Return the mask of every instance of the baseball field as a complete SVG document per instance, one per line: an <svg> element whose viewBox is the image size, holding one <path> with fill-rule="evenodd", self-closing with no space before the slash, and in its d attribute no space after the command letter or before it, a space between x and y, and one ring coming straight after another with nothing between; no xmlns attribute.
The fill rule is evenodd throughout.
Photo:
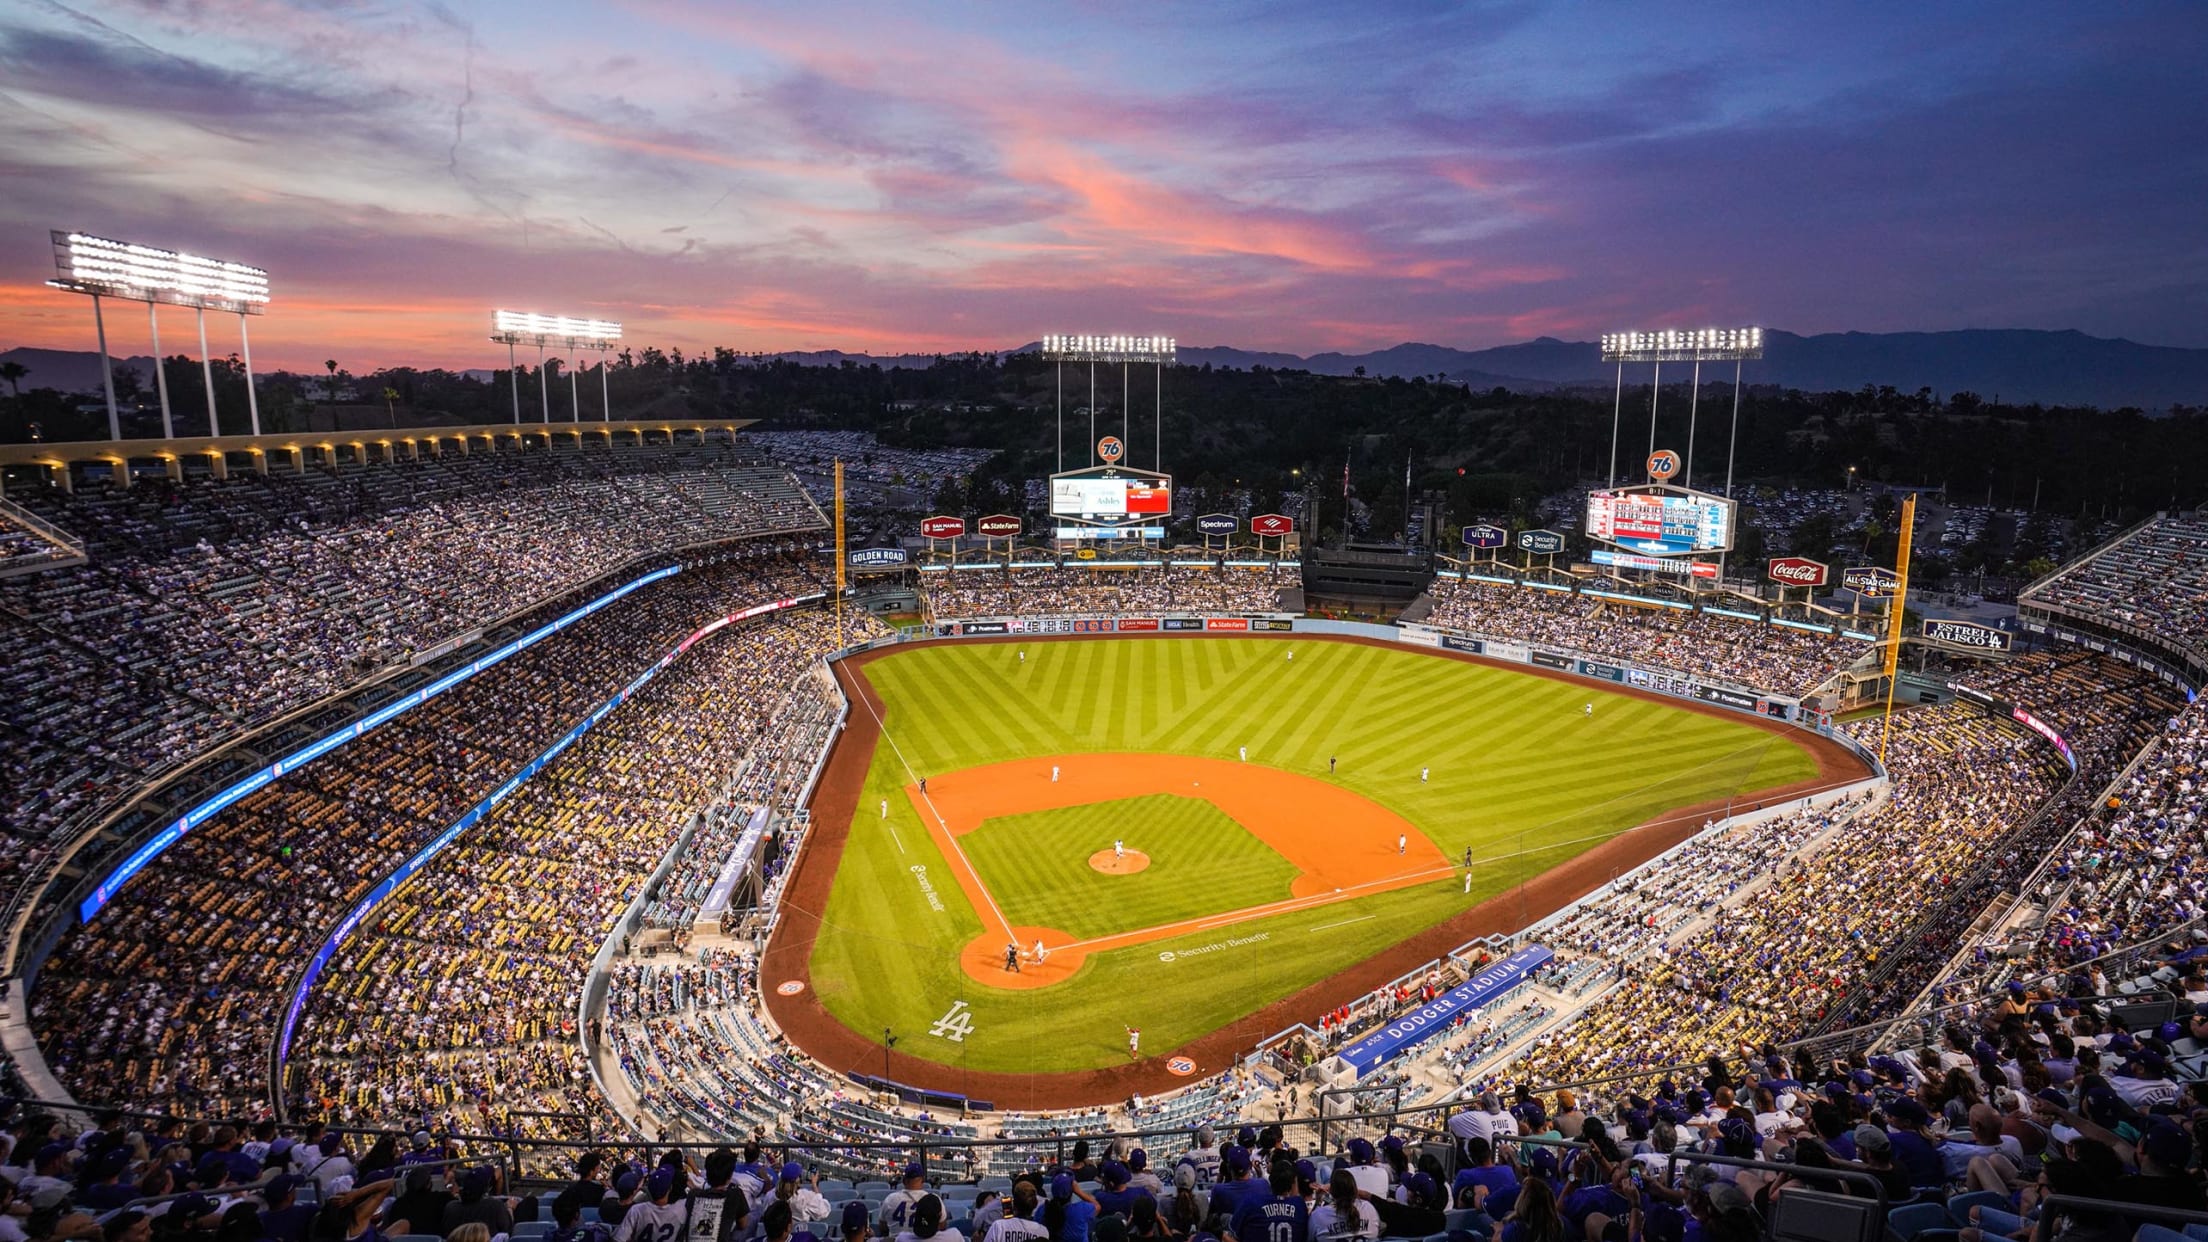
<svg viewBox="0 0 2208 1242"><path fill-rule="evenodd" d="M1279 1003L1354 981L1358 992L1394 976L1362 979L1390 953L1472 909L1537 917L1558 903L1556 877L1627 831L1669 816L1677 840L1714 808L1836 783L1850 775L1799 735L1719 712L1434 653L1372 643L1286 638L1117 638L949 643L895 649L843 669L854 717L816 805L816 840L784 900L785 926L765 960L761 982L791 1035L808 1045L808 1012L841 1029L817 1054L850 1061L863 1039L874 1057L843 1066L985 1095L1022 1076L1086 1072L1124 1086L1131 1071L1215 1072L1224 1050L1284 1026ZM1563 880L1583 891L1607 876Z"/></svg>

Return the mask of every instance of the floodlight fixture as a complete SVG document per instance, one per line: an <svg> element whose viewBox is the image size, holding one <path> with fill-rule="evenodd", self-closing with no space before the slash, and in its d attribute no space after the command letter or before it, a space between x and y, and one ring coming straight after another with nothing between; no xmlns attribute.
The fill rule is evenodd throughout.
<svg viewBox="0 0 2208 1242"><path fill-rule="evenodd" d="M1041 337L1041 353L1045 359L1057 362L1173 363L1178 344L1174 338L1162 336L1104 335L1061 334Z"/></svg>
<svg viewBox="0 0 2208 1242"><path fill-rule="evenodd" d="M1763 356L1764 336L1761 327L1713 328L1692 330L1636 331L1605 333L1600 337L1601 361L1623 363L1691 362L1758 359Z"/></svg>
<svg viewBox="0 0 2208 1242"><path fill-rule="evenodd" d="M175 437L165 373L159 365L158 303L192 308L197 316L210 436L221 436L204 327L207 310L238 314L252 434L259 435L257 391L253 383L246 316L264 313L270 297L267 271L249 265L115 240L81 232L50 229L58 274L48 286L92 297L111 437L122 438L105 335L101 298L108 297L147 303L154 344L164 438Z"/></svg>
<svg viewBox="0 0 2208 1242"><path fill-rule="evenodd" d="M494 313L494 331L502 335L509 334L531 340L559 341L575 345L602 342L609 346L622 338L622 325L617 322L499 310Z"/></svg>
<svg viewBox="0 0 2208 1242"><path fill-rule="evenodd" d="M262 314L270 299L267 271L231 261L213 259L70 231L51 230L58 275L48 285L78 293L247 314Z"/></svg>
<svg viewBox="0 0 2208 1242"><path fill-rule="evenodd" d="M539 349L539 371L543 422L549 422L549 396L545 370L544 348L555 343L571 350L597 350L609 354L622 340L622 325L617 322L496 309L491 341L509 345L509 370L512 383L514 422L520 423L516 346L528 342ZM603 417L610 422L610 397L604 356L600 363ZM581 420L575 368L569 368L573 422Z"/></svg>
<svg viewBox="0 0 2208 1242"><path fill-rule="evenodd" d="M1120 363L1123 367L1123 439L1131 427L1131 390L1126 368L1131 363L1154 364L1154 468L1162 469L1162 375L1164 366L1176 362L1177 340L1160 335L1086 334L1046 334L1039 339L1041 357L1056 364L1058 396L1058 470L1064 471L1062 414L1063 364L1070 362L1089 364L1091 463L1095 462L1095 363Z"/></svg>
<svg viewBox="0 0 2208 1242"><path fill-rule="evenodd" d="M1619 433L1621 424L1624 368L1627 364L1654 363L1650 395L1648 450L1652 461L1656 456L1658 407L1662 390L1662 364L1668 362L1692 363L1689 424L1686 439L1684 484L1691 490L1697 438L1702 365L1706 362L1734 361L1735 367L1732 425L1729 437L1724 495L1731 497L1742 385L1742 363L1764 357L1764 330L1759 326L1678 330L1605 332L1600 338L1600 360L1617 364L1609 477L1610 488L1618 484ZM1724 573L1721 553L1720 576Z"/></svg>

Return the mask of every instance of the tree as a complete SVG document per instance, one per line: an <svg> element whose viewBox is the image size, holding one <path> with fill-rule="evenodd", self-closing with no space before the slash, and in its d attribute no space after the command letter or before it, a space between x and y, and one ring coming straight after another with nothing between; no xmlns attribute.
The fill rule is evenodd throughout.
<svg viewBox="0 0 2208 1242"><path fill-rule="evenodd" d="M383 390L383 397L386 401L387 407L387 414L390 419L390 426L396 430L395 402L401 397L398 390L392 387L386 386Z"/></svg>
<svg viewBox="0 0 2208 1242"><path fill-rule="evenodd" d="M325 364L329 377L326 392L326 403L330 405L332 413L332 432L337 430L337 416L335 410L337 379L339 365L336 359L326 359Z"/></svg>
<svg viewBox="0 0 2208 1242"><path fill-rule="evenodd" d="M21 394L20 381L29 374L29 369L20 362L12 360L0 364L0 380L5 380L11 387L14 396L20 398Z"/></svg>

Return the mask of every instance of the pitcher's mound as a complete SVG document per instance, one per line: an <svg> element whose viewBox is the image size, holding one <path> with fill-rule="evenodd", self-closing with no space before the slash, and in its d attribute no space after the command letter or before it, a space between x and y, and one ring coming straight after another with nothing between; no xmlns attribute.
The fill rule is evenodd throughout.
<svg viewBox="0 0 2208 1242"><path fill-rule="evenodd" d="M1102 873L1115 875L1132 874L1146 869L1150 864L1149 856L1137 850L1128 850L1122 855L1116 855L1110 848L1093 853L1088 861L1092 868Z"/></svg>

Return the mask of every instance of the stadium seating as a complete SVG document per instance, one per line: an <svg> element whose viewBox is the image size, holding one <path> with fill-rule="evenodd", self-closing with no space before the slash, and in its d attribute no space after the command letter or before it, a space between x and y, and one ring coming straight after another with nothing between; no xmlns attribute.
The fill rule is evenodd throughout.
<svg viewBox="0 0 2208 1242"><path fill-rule="evenodd" d="M70 834L86 814L226 735L282 715L455 636L582 584L641 555L748 534L822 528L822 515L791 476L722 443L497 452L210 478L11 493L28 511L84 541L91 563L0 579L0 620L10 652L9 677L34 691L7 704L10 759L0 795L0 836L37 843Z"/></svg>
<svg viewBox="0 0 2208 1242"><path fill-rule="evenodd" d="M1714 614L1632 606L1590 595L1446 577L1437 580L1431 592L1435 605L1425 624L1513 640L1548 644L1602 658L1632 661L1696 674L1713 675L1752 689L1787 694L1805 694L1872 650L1870 644L1843 636L1786 628Z"/></svg>
<svg viewBox="0 0 2208 1242"><path fill-rule="evenodd" d="M1228 566L1197 569L1158 565L1137 569L1090 569L1071 564L1052 568L965 568L927 576L923 584L933 613L939 618L1071 614L1107 615L1166 611L1209 613L1268 612L1278 610L1280 591L1300 586L1300 571L1292 568Z"/></svg>
<svg viewBox="0 0 2208 1242"><path fill-rule="evenodd" d="M2088 615L2101 615L2172 638L2177 644L2201 651L2208 631L2208 517L2190 514L2159 517L2035 587L2023 601L2059 606Z"/></svg>
<svg viewBox="0 0 2208 1242"><path fill-rule="evenodd" d="M576 718L655 660L703 620L746 605L818 588L807 562L729 560L676 576L608 607L314 764L253 794L183 839L50 960L36 994L34 1022L46 1035L48 1057L65 1082L99 1082L108 1098L172 1098L233 1102L257 1098L264 1090L251 1048L265 1046L272 1012L309 945L378 879L554 740Z"/></svg>

